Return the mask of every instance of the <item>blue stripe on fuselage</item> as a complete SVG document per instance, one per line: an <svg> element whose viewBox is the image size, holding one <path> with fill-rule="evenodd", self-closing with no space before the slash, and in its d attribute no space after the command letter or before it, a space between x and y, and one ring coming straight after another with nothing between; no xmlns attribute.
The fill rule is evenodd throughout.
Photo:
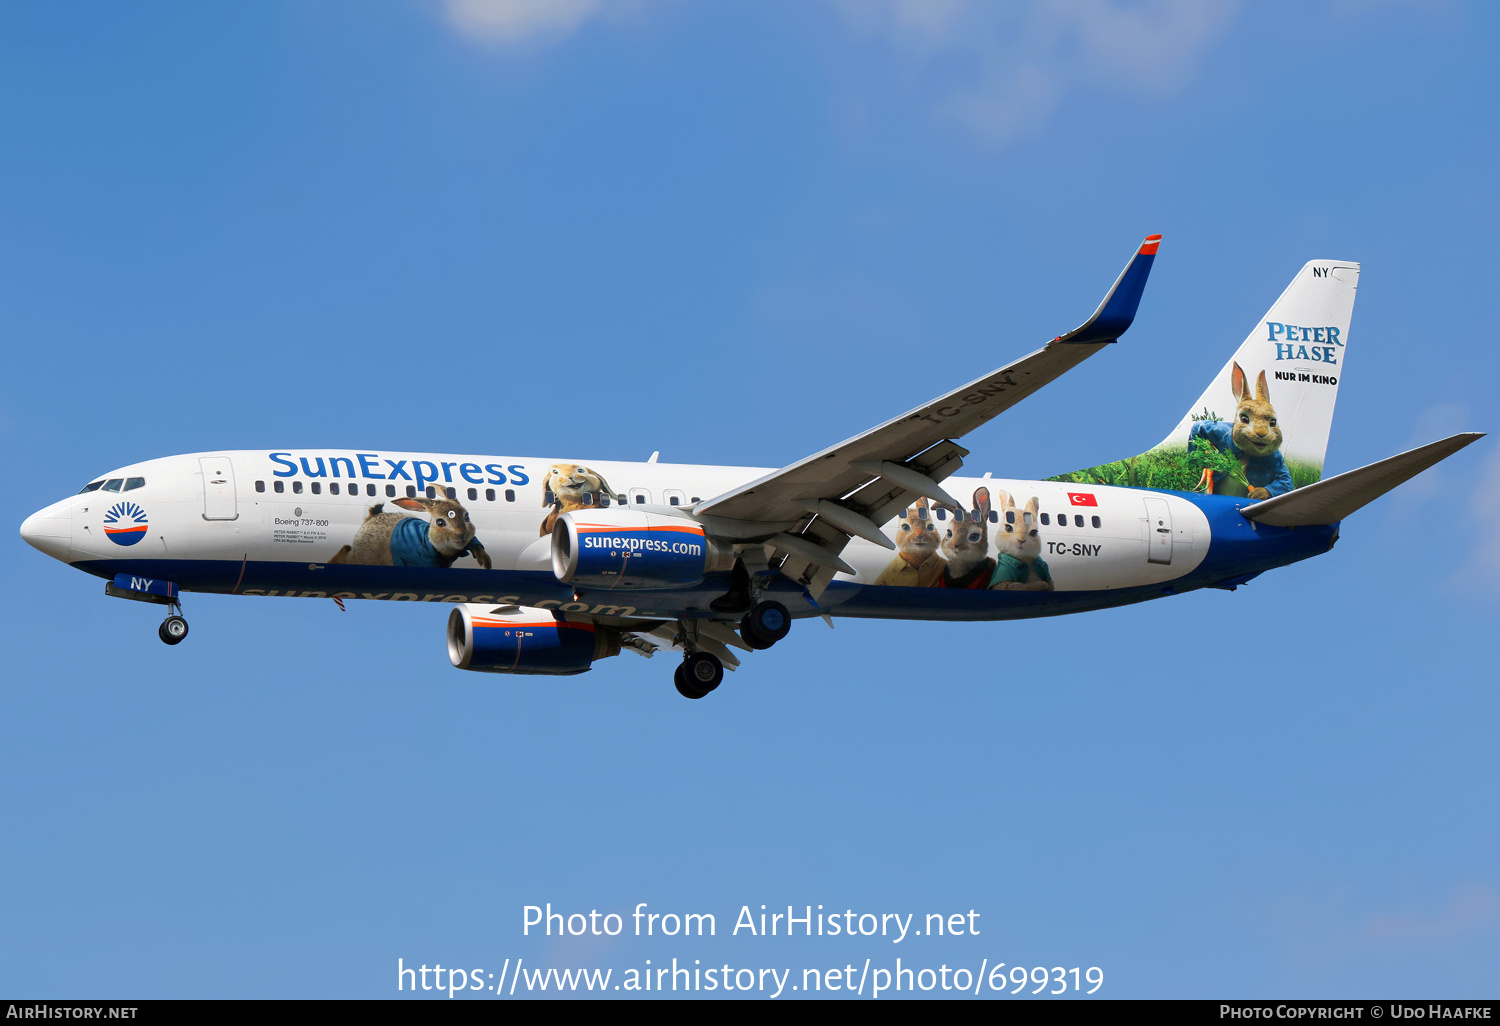
<svg viewBox="0 0 1500 1026"><path fill-rule="evenodd" d="M1212 534L1208 553L1190 574L1157 584L1104 590L1033 592L870 586L835 580L815 605L803 590L776 573L766 578L764 596L784 603L795 617L822 614L926 620L1008 620L1109 608L1238 580L1328 551L1337 535L1338 525L1284 528L1249 522L1238 512L1252 500L1192 493L1171 493L1192 502L1207 516ZM523 605L572 602L575 589L558 583L551 572L294 563L283 561L175 560L122 558L81 561L72 565L107 580L121 573L171 581L187 592L294 595L408 596L425 601L495 601L506 595ZM728 574L713 574L696 587L665 590L577 589L579 603L606 603L690 618L714 616L708 604L729 589Z"/></svg>

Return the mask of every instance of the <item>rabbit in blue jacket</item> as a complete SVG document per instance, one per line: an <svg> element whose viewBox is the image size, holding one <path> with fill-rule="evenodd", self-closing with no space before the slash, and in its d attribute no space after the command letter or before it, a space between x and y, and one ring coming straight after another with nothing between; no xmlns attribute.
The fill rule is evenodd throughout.
<svg viewBox="0 0 1500 1026"><path fill-rule="evenodd" d="M455 500L446 498L439 490L435 498L416 497L395 499L392 504L405 509L428 512L431 522L399 513L383 512L383 503L372 504L351 545L344 546L328 563L335 564L435 567L449 568L461 555L472 554L482 568L490 570L492 563L484 547L475 536L475 530L468 511Z"/></svg>
<svg viewBox="0 0 1500 1026"><path fill-rule="evenodd" d="M1292 477L1280 450L1283 439L1269 396L1265 372L1261 370L1256 381L1256 395L1251 399L1244 371L1235 361L1232 365L1231 387L1237 406L1233 425L1217 420L1195 421L1190 431L1188 444L1191 450L1193 439L1202 438L1240 462L1248 486L1248 498L1259 500L1286 493L1294 488ZM1201 483L1209 493L1236 494L1241 486L1225 473L1204 469Z"/></svg>

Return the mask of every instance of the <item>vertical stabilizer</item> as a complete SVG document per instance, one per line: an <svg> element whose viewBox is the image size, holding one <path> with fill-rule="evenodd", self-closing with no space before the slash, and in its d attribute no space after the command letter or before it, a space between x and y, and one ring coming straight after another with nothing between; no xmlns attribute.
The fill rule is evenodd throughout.
<svg viewBox="0 0 1500 1026"><path fill-rule="evenodd" d="M1245 495L1262 500L1320 480L1339 383L1344 367L1360 265L1348 261L1316 260L1308 262L1254 328L1170 434L1151 450L1133 458L1058 476L1055 480Z"/></svg>

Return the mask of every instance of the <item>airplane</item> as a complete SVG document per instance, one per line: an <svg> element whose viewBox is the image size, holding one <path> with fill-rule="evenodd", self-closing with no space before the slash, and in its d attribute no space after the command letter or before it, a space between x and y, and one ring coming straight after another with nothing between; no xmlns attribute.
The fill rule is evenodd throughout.
<svg viewBox="0 0 1500 1026"><path fill-rule="evenodd" d="M1264 572L1329 551L1346 516L1483 436L1465 432L1329 478L1321 474L1361 267L1352 261L1309 260L1165 440L1143 454L1037 481L957 476L969 452L957 441L1122 337L1133 321L1162 237L1153 234L1140 245L1089 320L1038 350L914 409L780 469L559 459L314 448L207 452L147 460L94 477L78 492L27 517L19 533L35 549L106 581L106 595L167 606L158 635L171 646L187 637L183 593L402 601L451 603L445 638L451 663L459 669L510 674L576 674L620 652L680 654L673 683L686 699L708 696L746 653L772 648L799 619L848 617L924 620L1007 620L1101 609L1207 588L1234 590Z"/></svg>

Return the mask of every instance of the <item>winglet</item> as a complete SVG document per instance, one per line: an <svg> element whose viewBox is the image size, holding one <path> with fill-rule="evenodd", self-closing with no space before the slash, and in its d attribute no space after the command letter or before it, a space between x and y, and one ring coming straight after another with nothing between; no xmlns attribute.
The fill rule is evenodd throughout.
<svg viewBox="0 0 1500 1026"><path fill-rule="evenodd" d="M1064 343L1102 343L1113 342L1129 328L1134 318L1162 237L1159 233L1146 237L1091 318L1078 328L1053 340Z"/></svg>

